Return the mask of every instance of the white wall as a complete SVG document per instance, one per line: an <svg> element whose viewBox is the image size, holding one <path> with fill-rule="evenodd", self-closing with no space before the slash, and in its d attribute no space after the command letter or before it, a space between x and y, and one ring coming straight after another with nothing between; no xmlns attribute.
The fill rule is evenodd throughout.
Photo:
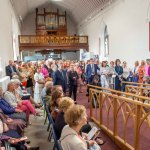
<svg viewBox="0 0 150 150"><path fill-rule="evenodd" d="M94 19L84 24L78 28L79 34L82 33L87 34L89 37L89 50L94 52L95 54L99 54L99 36L101 39L101 59L105 59L102 52L104 49L103 45L104 25L106 24L108 28L109 40L109 53L110 51L108 58L110 62L110 60L114 60L119 57L122 61L125 60L127 61L129 66L133 65L134 61L139 60L145 59L150 57L149 46L149 24L147 20L148 13L148 9L150 1L148 0L120 0L119 2L114 5L106 11L102 13L97 15Z"/></svg>
<svg viewBox="0 0 150 150"><path fill-rule="evenodd" d="M36 35L36 27L35 20L36 16L35 11L34 13L30 13L23 21L23 23L21 29L21 34L24 35Z"/></svg>
<svg viewBox="0 0 150 150"><path fill-rule="evenodd" d="M0 16L1 20L0 25L0 56L2 59L3 74L4 76L5 72L5 65L8 63L9 59L13 59L13 39L12 37L14 32L16 38L15 41L16 44L15 47L17 55L17 56L19 55L18 40L18 34L20 34L20 30L19 27L14 11L10 2L10 0L0 0Z"/></svg>

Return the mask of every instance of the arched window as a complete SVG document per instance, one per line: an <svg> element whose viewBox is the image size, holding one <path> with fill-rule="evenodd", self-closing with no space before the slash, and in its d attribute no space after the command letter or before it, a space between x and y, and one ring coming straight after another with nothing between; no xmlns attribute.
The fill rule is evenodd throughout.
<svg viewBox="0 0 150 150"><path fill-rule="evenodd" d="M105 26L104 35L104 55L106 58L109 54L109 38L107 26Z"/></svg>

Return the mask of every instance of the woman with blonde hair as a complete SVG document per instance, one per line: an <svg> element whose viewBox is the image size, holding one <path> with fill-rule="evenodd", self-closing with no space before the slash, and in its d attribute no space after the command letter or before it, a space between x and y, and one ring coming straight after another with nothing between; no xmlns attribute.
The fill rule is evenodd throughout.
<svg viewBox="0 0 150 150"><path fill-rule="evenodd" d="M139 78L138 74L139 62L140 61L135 61L134 67L131 72L132 74L132 82L138 82Z"/></svg>
<svg viewBox="0 0 150 150"><path fill-rule="evenodd" d="M45 82L43 74L40 72L41 67L39 65L35 70L34 79L35 83L34 92L34 99L35 99L37 103L41 103L41 96L42 90L44 87Z"/></svg>
<svg viewBox="0 0 150 150"><path fill-rule="evenodd" d="M59 90L56 90L52 92L51 100L50 101L50 111L53 119L55 120L59 112L59 105L60 101L63 96L63 92Z"/></svg>
<svg viewBox="0 0 150 150"><path fill-rule="evenodd" d="M68 125L65 126L62 131L60 140L62 148L65 150L85 150L89 149L89 147L94 145L94 141L85 141L80 135L80 131L82 127L83 126L87 124L87 119L86 110L84 106L80 105L74 105L70 107L69 108L65 114L65 121Z"/></svg>
<svg viewBox="0 0 150 150"><path fill-rule="evenodd" d="M71 97L72 96L72 92L73 94L73 98L76 103L77 94L78 82L79 77L76 71L75 70L74 66L72 64L70 67L70 71L68 73L69 87L69 97Z"/></svg>
<svg viewBox="0 0 150 150"><path fill-rule="evenodd" d="M56 134L58 139L60 138L63 127L67 124L66 123L64 119L64 115L66 112L70 107L70 106L74 105L74 103L73 99L72 99L69 97L65 97L61 98L61 100L59 104L59 109L60 111L57 117L56 118L54 127L55 127Z"/></svg>
<svg viewBox="0 0 150 150"><path fill-rule="evenodd" d="M31 112L34 116L39 116L39 113L36 112L35 108L34 108L29 100L21 100L19 96L15 90L15 83L12 81L8 84L8 88L4 95L5 100L11 105L9 106L15 107L13 108L19 109L26 113L27 120L28 124L30 124L29 119L29 118Z"/></svg>
<svg viewBox="0 0 150 150"><path fill-rule="evenodd" d="M138 81L139 83L143 83L143 79L145 72L145 61L143 60L142 59L141 64L138 69L139 80Z"/></svg>

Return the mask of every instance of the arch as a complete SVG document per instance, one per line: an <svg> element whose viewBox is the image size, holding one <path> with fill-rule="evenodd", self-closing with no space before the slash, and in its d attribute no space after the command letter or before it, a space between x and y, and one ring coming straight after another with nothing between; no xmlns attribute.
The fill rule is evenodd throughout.
<svg viewBox="0 0 150 150"><path fill-rule="evenodd" d="M104 56L107 57L108 57L109 53L109 38L107 25L106 24L104 31Z"/></svg>
<svg viewBox="0 0 150 150"><path fill-rule="evenodd" d="M99 52L101 62L103 60L108 60L109 48L109 40L108 27L105 21L102 19L100 24L100 28L99 41Z"/></svg>

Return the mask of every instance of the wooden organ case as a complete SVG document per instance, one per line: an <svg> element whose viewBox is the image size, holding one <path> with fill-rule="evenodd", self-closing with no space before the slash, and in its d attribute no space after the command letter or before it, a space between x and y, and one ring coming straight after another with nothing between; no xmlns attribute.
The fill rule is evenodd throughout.
<svg viewBox="0 0 150 150"><path fill-rule="evenodd" d="M62 12L60 13L58 8L57 11L49 12L45 10L47 9L43 8L42 11L37 8L36 9L36 34L39 35L44 35L53 36L53 35L57 36L61 35L62 36L66 36L67 34L67 18L66 11L62 13Z"/></svg>

